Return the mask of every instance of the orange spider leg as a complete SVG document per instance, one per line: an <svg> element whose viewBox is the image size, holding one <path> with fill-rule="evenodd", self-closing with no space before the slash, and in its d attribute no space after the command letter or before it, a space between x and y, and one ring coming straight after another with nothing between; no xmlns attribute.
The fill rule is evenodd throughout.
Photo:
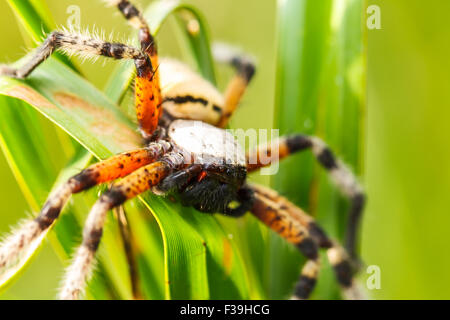
<svg viewBox="0 0 450 320"><path fill-rule="evenodd" d="M131 3L127 0L112 0L111 3L117 6L117 7L123 15L135 29L140 30L138 35L142 50L147 53L150 59L136 62L137 73L137 77L135 81L135 98L137 118L144 138L150 138L158 126L158 121L162 114L161 106L162 102L159 73L158 68L159 66L156 42L151 33L147 23L139 10Z"/></svg>
<svg viewBox="0 0 450 320"><path fill-rule="evenodd" d="M2 269L9 262L14 263L21 257L23 252L27 250L41 234L51 226L59 216L61 211L73 193L77 193L88 189L93 186L120 178L129 174L139 168L155 161L170 149L170 145L166 142L152 143L146 148L136 150L120 154L90 166L71 178L52 192L49 196L40 213L35 219L27 221L9 237L4 240L0 248L0 274Z"/></svg>
<svg viewBox="0 0 450 320"><path fill-rule="evenodd" d="M150 138L155 131L158 125L158 121L162 114L162 100L159 83L159 74L158 70L153 70L154 65L150 60L157 61L157 59L151 59L147 59L143 61L137 60L134 62L136 63L137 75L135 82L135 95L136 113L140 128L144 138Z"/></svg>
<svg viewBox="0 0 450 320"><path fill-rule="evenodd" d="M179 154L173 153L165 156L158 161L140 168L113 185L111 189L105 192L93 206L87 218L83 232L83 242L77 251L72 264L68 269L63 284L63 286L59 293L59 299L78 299L83 290L91 274L96 252L102 235L107 212L123 203L127 200L135 197L160 183L160 181L175 170L181 168L184 164L184 158Z"/></svg>
<svg viewBox="0 0 450 320"><path fill-rule="evenodd" d="M311 150L319 164L329 173L331 179L344 196L350 200L350 209L348 214L347 235L346 233L345 247L347 251L354 260L358 260L356 249L357 235L359 224L366 199L364 192L355 175L340 161L323 141L316 137L298 134L283 137L267 145L258 146L255 150L247 153L247 169L249 173L262 167L267 166L294 153L306 150Z"/></svg>
<svg viewBox="0 0 450 320"><path fill-rule="evenodd" d="M315 286L319 272L320 265L318 255L318 249L323 248L327 249L328 258L335 272L337 280L341 287L346 298L355 299L360 299L361 295L353 279L353 272L350 258L343 248L335 242L328 238L326 234L317 224L313 218L309 216L302 210L289 201L272 190L258 185L252 185L251 188L254 192L255 198L255 202L251 211L255 216L288 241L294 244L308 259L302 269L300 277L295 287L294 299L307 299Z"/></svg>
<svg viewBox="0 0 450 320"><path fill-rule="evenodd" d="M220 62L230 64L236 71L236 73L230 81L224 93L225 103L221 117L218 122L217 126L223 128L228 124L230 118L238 106L247 88L249 83L253 77L256 69L254 62L247 57L241 55L241 53L234 47L223 44L216 44L213 49L214 58Z"/></svg>

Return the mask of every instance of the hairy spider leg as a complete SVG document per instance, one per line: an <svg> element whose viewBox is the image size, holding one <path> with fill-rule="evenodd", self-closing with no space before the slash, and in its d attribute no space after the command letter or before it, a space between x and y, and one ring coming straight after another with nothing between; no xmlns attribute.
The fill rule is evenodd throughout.
<svg viewBox="0 0 450 320"><path fill-rule="evenodd" d="M223 44L218 44L214 46L213 54L216 61L229 64L236 70L236 73L230 81L224 93L225 103L222 115L217 125L219 127L224 128L228 123L231 116L238 106L250 82L254 75L256 67L253 61L248 57L241 55L234 47Z"/></svg>
<svg viewBox="0 0 450 320"><path fill-rule="evenodd" d="M190 180L196 178L202 171L203 166L199 164L193 164L182 170L173 173L163 180L158 187L158 192L164 193L170 191L180 188L184 187Z"/></svg>
<svg viewBox="0 0 450 320"><path fill-rule="evenodd" d="M59 299L79 299L91 274L95 256L102 234L107 212L112 209L122 204L127 200L133 198L156 185L164 178L175 170L180 169L184 164L184 159L182 155L178 153L168 153L158 161L140 168L113 185L111 189L105 192L93 206L87 218L83 232L83 240L81 245L77 250L73 262L66 271L65 279L59 294Z"/></svg>
<svg viewBox="0 0 450 320"><path fill-rule="evenodd" d="M144 51L124 44L118 43L108 42L82 34L59 31L53 31L46 39L41 46L37 48L30 60L18 69L5 66L0 66L0 75L5 75L21 79L26 78L37 66L48 58L54 51L59 49L67 54L77 54L84 58L102 56L117 59L130 59L134 60L137 72L137 76L135 84L136 106L137 117L141 131L146 138L150 136L156 130L159 118L161 114L161 100L159 86L159 78L156 71L153 67L152 58L157 66L157 60L155 60Z"/></svg>
<svg viewBox="0 0 450 320"><path fill-rule="evenodd" d="M150 29L145 19L142 14L130 1L126 0L106 0L105 2L117 7L118 9L128 21L132 27L139 31L139 40L141 44L141 48L151 56L157 57L157 46L155 40L151 34Z"/></svg>
<svg viewBox="0 0 450 320"><path fill-rule="evenodd" d="M336 242L330 239L322 228L317 224L315 220L301 209L285 198L281 196L274 190L258 185L253 184L249 187L254 191L256 200L260 202L256 207L260 214L269 216L264 218L275 225L275 229L269 225L274 231L284 221L283 227L290 229L295 228L295 224L291 224L292 219L296 221L306 229L309 235L319 247L327 250L327 256L334 271L338 282L341 287L344 296L348 299L361 299L362 295L353 278L353 270L350 257L342 247ZM319 259L310 259L305 264L295 288L293 299L307 299L315 286L319 272Z"/></svg>
<svg viewBox="0 0 450 320"><path fill-rule="evenodd" d="M274 231L289 242L296 246L299 250L308 260L302 270L300 279L295 290L295 296L302 299L307 299L315 284L318 275L319 263L318 244L315 242L307 228L296 219L290 215L288 211L278 206L277 203L267 198L255 189L253 206L250 211L255 216Z"/></svg>
<svg viewBox="0 0 450 320"><path fill-rule="evenodd" d="M336 157L326 144L320 139L316 137L298 134L284 137L283 137L269 144L259 146L254 150L247 153L247 171L251 172L284 158L294 153L306 150L311 149L315 157L322 167L327 170L333 182L344 195L349 198L351 203L348 215L348 220L346 232L345 247L349 255L356 261L358 260L356 249L356 241L359 224L366 200L366 197L362 188L354 174L340 161ZM267 158L263 162L263 157ZM276 150L279 152L272 152Z"/></svg>
<svg viewBox="0 0 450 320"><path fill-rule="evenodd" d="M60 50L67 54L77 54L86 58L99 56L110 57L116 59L131 59L144 61L146 57L145 53L138 49L124 44L118 43L106 42L96 38L90 38L86 35L77 33L71 33L63 31L53 31L39 47L34 52L30 60L26 62L23 66L17 69L6 66L1 67L0 74L16 78L23 79L27 77L38 65L44 61L56 50Z"/></svg>
<svg viewBox="0 0 450 320"><path fill-rule="evenodd" d="M147 148L145 148L120 154L103 161L94 164L83 170L78 174L72 177L65 183L60 186L51 193L41 210L40 214L34 219L24 223L0 244L0 274L10 265L18 262L23 255L34 241L55 222L64 206L70 198L71 194L80 192L88 189L94 186L126 176L137 169L156 160L169 150L170 146L167 142L151 143Z"/></svg>
<svg viewBox="0 0 450 320"><path fill-rule="evenodd" d="M135 83L135 89L136 109L137 117L141 126L140 128L144 138L150 138L152 134L157 128L158 122L163 113L162 110L162 97L160 83L157 43L151 33L148 25L142 14L133 4L126 0L107 0L106 2L116 6L123 15L129 22L132 27L138 30L138 37L141 45L141 49L149 55L153 69L149 69L147 73L138 73Z"/></svg>

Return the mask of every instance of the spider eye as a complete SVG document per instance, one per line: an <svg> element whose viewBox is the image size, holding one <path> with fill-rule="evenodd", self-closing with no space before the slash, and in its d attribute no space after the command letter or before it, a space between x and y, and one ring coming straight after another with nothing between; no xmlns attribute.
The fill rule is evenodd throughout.
<svg viewBox="0 0 450 320"><path fill-rule="evenodd" d="M236 209L240 204L240 203L234 200L229 203L228 204L228 209Z"/></svg>

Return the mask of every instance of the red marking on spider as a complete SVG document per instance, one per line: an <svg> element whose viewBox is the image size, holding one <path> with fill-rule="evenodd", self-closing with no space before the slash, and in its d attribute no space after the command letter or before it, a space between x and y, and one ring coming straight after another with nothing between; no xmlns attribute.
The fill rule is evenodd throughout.
<svg viewBox="0 0 450 320"><path fill-rule="evenodd" d="M202 171L198 176L197 181L199 182L201 181L207 176L207 172L206 171Z"/></svg>

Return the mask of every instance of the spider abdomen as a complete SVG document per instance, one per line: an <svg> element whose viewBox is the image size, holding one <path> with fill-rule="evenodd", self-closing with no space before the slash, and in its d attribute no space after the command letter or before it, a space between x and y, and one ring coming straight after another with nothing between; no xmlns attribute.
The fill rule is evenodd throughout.
<svg viewBox="0 0 450 320"><path fill-rule="evenodd" d="M163 107L169 114L176 118L197 120L201 120L214 125L218 123L223 113L224 99L221 93L209 82L196 73L191 70L184 64L175 60L164 58L159 66L160 74L161 92L163 96Z"/></svg>

